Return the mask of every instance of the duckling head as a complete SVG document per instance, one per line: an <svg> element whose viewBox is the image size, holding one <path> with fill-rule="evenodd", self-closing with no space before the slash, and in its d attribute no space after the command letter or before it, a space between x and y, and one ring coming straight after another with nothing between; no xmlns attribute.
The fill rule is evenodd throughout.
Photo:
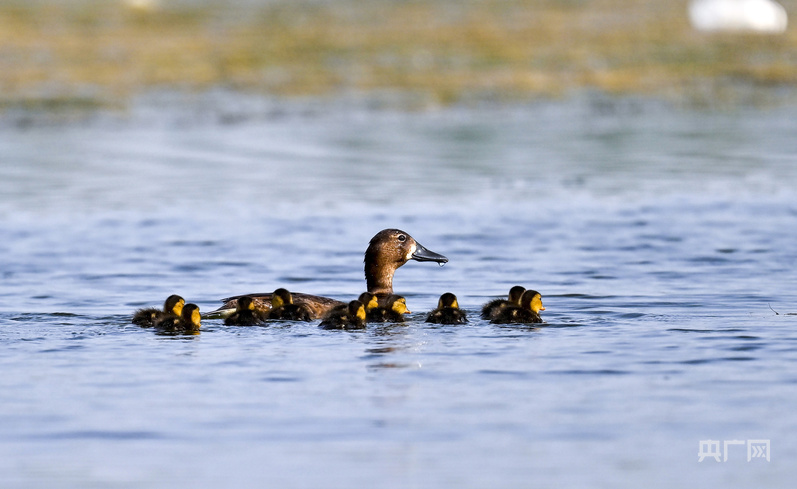
<svg viewBox="0 0 797 489"><path fill-rule="evenodd" d="M508 298L508 302L515 305L520 306L521 304L521 299L523 295L526 290L523 286L517 285L511 288L509 292Z"/></svg>
<svg viewBox="0 0 797 489"><path fill-rule="evenodd" d="M255 304L251 296L243 296L237 299L237 308L242 311L246 310L250 310L250 311L255 309Z"/></svg>
<svg viewBox="0 0 797 489"><path fill-rule="evenodd" d="M397 295L390 295L387 300L387 306L390 310L399 314L407 314L411 313L406 304L406 300L403 296Z"/></svg>
<svg viewBox="0 0 797 489"><path fill-rule="evenodd" d="M366 317L366 311L363 303L358 300L352 300L348 305L348 310L349 314L353 317L357 317L361 321L365 321Z"/></svg>
<svg viewBox="0 0 797 489"><path fill-rule="evenodd" d="M277 288L273 293L271 299L273 309L279 308L289 304L293 304L293 299L291 293L287 289L281 288Z"/></svg>
<svg viewBox="0 0 797 489"><path fill-rule="evenodd" d="M185 304L185 300L181 296L177 295L170 295L166 300L164 304L164 311L172 313L180 317L182 311Z"/></svg>
<svg viewBox="0 0 797 489"><path fill-rule="evenodd" d="M424 261L432 261L442 264L447 263L448 259L444 256L426 249L407 233L398 229L385 229L376 234L370 241L364 257L367 286L368 291L380 295L387 295L392 293L392 285L393 275L396 269L402 266L409 260Z"/></svg>
<svg viewBox="0 0 797 489"><path fill-rule="evenodd" d="M438 309L447 308L445 307L452 308L458 308L458 302L456 296L452 293L448 292L441 295L438 302Z"/></svg>
<svg viewBox="0 0 797 489"><path fill-rule="evenodd" d="M190 303L184 306L182 310L181 316L185 323L191 325L195 329L199 329L201 325L200 322L200 313L199 308L196 304Z"/></svg>
<svg viewBox="0 0 797 489"><path fill-rule="evenodd" d="M539 292L532 290L526 290L523 295L521 301L521 306L534 312L537 313L545 309L542 302L541 295Z"/></svg>
<svg viewBox="0 0 797 489"><path fill-rule="evenodd" d="M376 295L369 292L364 292L359 296L358 300L364 305L366 312L371 310L379 306L378 299Z"/></svg>

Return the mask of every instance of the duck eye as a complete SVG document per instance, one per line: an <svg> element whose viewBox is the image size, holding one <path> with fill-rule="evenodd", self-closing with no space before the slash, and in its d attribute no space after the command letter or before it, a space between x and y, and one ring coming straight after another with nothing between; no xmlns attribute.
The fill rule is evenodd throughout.
<svg viewBox="0 0 797 489"><path fill-rule="evenodd" d="M406 236L402 234L401 234L396 238L401 242L405 242L406 240Z"/></svg>

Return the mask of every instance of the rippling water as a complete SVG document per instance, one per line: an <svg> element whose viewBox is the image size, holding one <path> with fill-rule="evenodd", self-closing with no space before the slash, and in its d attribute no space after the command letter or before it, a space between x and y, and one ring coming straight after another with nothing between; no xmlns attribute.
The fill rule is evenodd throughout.
<svg viewBox="0 0 797 489"><path fill-rule="evenodd" d="M794 478L797 364L796 299L797 123L793 108L720 112L677 109L646 101L585 98L507 108L488 107L401 114L346 104L283 103L210 93L186 102L167 96L142 100L131 112L69 122L5 117L0 138L0 243L3 279L0 286L0 427L0 472L4 487L662 487L788 487ZM199 336L160 336L127 323L132 312L177 292L208 312L229 294L270 291L279 286L348 300L363 290L362 254L371 236L384 227L402 227L429 249L449 256L448 265L411 262L397 272L395 286L414 312L406 325L372 327L364 332L322 331L314 323L235 328L207 319ZM543 327L491 325L476 318L479 306L518 283L542 291L546 308ZM422 321L444 291L455 292L472 319L468 326L431 326ZM697 460L702 440L728 441L727 461ZM747 459L748 440L770 440L770 459Z"/></svg>

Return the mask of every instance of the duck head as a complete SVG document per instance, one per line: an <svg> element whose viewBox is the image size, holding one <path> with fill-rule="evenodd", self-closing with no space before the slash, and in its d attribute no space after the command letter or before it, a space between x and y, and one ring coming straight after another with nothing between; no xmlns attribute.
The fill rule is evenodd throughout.
<svg viewBox="0 0 797 489"><path fill-rule="evenodd" d="M521 299L526 290L523 286L517 285L511 288L509 292L508 298L508 302L514 305L521 306Z"/></svg>
<svg viewBox="0 0 797 489"><path fill-rule="evenodd" d="M442 309L447 307L450 308L458 308L458 302L456 296L452 293L448 292L441 295L438 302L438 309Z"/></svg>
<svg viewBox="0 0 797 489"><path fill-rule="evenodd" d="M255 305L251 296L243 296L237 299L237 309L240 311L250 310L250 311L255 309Z"/></svg>
<svg viewBox="0 0 797 489"><path fill-rule="evenodd" d="M521 303L521 307L532 311L538 313L545 309L542 302L541 295L539 292L532 290L526 290L522 297Z"/></svg>
<svg viewBox="0 0 797 489"><path fill-rule="evenodd" d="M282 288L278 288L273 292L271 297L272 309L276 309L282 307L286 305L293 304L293 300L292 295L287 289Z"/></svg>
<svg viewBox="0 0 797 489"><path fill-rule="evenodd" d="M398 314L407 314L411 313L406 304L406 300L403 296L397 295L390 295L387 299L386 308Z"/></svg>
<svg viewBox="0 0 797 489"><path fill-rule="evenodd" d="M189 326L194 330L199 330L201 325L200 322L200 313L199 308L196 304L190 303L184 306L182 310L181 317L184 323Z"/></svg>
<svg viewBox="0 0 797 489"><path fill-rule="evenodd" d="M183 308L185 304L185 300L181 296L177 295L170 295L166 300L164 304L164 311L169 312L175 315L180 316Z"/></svg>
<svg viewBox="0 0 797 489"><path fill-rule="evenodd" d="M376 295L369 292L363 292L358 299L364 306L366 311L367 312L375 308L379 307L378 299Z"/></svg>
<svg viewBox="0 0 797 489"><path fill-rule="evenodd" d="M351 317L356 318L360 321L364 322L366 318L366 311L364 305L358 300L354 300L348 303L348 312Z"/></svg>
<svg viewBox="0 0 797 489"><path fill-rule="evenodd" d="M395 270L410 260L423 261L432 261L442 264L448 261L446 257L425 248L406 232L396 229L385 229L376 234L370 241L364 257L367 286L368 292L382 296L391 294L393 290L392 281Z"/></svg>

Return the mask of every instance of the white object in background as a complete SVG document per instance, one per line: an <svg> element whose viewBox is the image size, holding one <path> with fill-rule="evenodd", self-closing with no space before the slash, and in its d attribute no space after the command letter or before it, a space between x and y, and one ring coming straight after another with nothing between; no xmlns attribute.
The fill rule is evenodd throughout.
<svg viewBox="0 0 797 489"><path fill-rule="evenodd" d="M689 6L689 18L694 28L701 31L717 31L775 33L781 33L785 31L787 26L787 13L781 5L773 0L693 0Z"/></svg>
<svg viewBox="0 0 797 489"><path fill-rule="evenodd" d="M137 11L141 11L143 12L156 10L159 6L159 0L123 0L123 2L127 7Z"/></svg>

